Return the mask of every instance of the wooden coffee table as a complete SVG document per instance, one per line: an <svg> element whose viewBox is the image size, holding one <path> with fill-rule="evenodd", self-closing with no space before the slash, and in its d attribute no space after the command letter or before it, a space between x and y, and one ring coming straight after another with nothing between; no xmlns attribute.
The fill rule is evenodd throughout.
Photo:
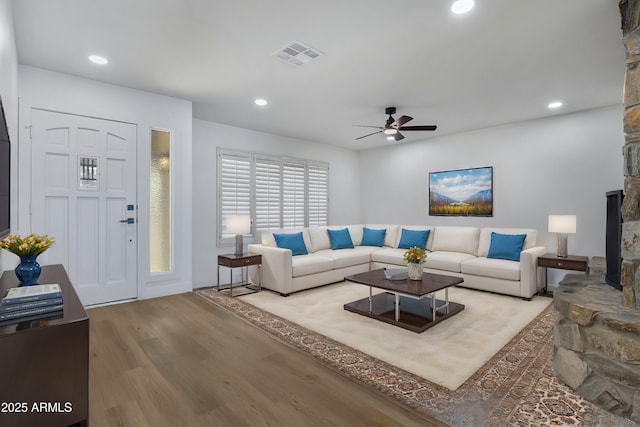
<svg viewBox="0 0 640 427"><path fill-rule="evenodd" d="M449 301L448 296L448 287L464 282L462 278L438 274L424 273L421 281L411 280L389 280L384 277L384 268L345 277L347 281L369 286L369 297L345 304L343 309L368 317L372 318L416 332L423 332L444 320L464 310L464 305ZM445 300L436 300L436 291L445 290ZM381 289L387 291L379 294L373 295L373 288Z"/></svg>

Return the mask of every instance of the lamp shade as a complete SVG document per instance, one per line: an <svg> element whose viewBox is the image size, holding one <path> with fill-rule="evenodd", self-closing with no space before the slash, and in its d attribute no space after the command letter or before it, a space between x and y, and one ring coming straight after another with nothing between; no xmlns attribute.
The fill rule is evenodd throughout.
<svg viewBox="0 0 640 427"><path fill-rule="evenodd" d="M554 233L576 233L576 221L577 223L576 215L549 215L548 220L548 231Z"/></svg>
<svg viewBox="0 0 640 427"><path fill-rule="evenodd" d="M250 233L251 229L251 220L249 215L231 215L227 217L227 233L232 234L241 235Z"/></svg>

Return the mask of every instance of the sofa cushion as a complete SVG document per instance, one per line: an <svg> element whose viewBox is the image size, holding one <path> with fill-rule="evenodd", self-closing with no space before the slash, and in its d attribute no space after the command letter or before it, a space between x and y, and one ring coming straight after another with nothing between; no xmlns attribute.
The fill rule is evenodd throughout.
<svg viewBox="0 0 640 427"><path fill-rule="evenodd" d="M461 272L467 274L482 276L487 277L491 277L499 279L512 280L516 281L520 280L520 264L519 262L500 259L493 259L482 257L464 261L461 265Z"/></svg>
<svg viewBox="0 0 640 427"><path fill-rule="evenodd" d="M296 228L291 228L287 229L270 229L262 231L261 238L261 242L263 246L277 247L277 245L273 235L274 233L279 234L290 234L302 232L305 245L308 251L312 250L311 249L311 241L308 230L306 228L302 229Z"/></svg>
<svg viewBox="0 0 640 427"><path fill-rule="evenodd" d="M404 260L403 256L406 251L405 249L392 248L384 247L371 253L371 259L373 262L377 262L398 265L405 265L408 263Z"/></svg>
<svg viewBox="0 0 640 427"><path fill-rule="evenodd" d="M383 246L386 232L386 229L372 229L365 227L363 229L363 236L361 244L363 246L372 246L381 247Z"/></svg>
<svg viewBox="0 0 640 427"><path fill-rule="evenodd" d="M426 250L430 251L432 247L434 232L435 228L434 226L414 225L400 225L399 230L405 229L410 230L430 230L429 235L427 239ZM400 231L398 235L397 241L394 247L398 247L402 236Z"/></svg>
<svg viewBox="0 0 640 427"><path fill-rule="evenodd" d="M318 273L331 270L334 268L334 259L325 256L314 254L309 254L293 257L292 258L292 277L298 277Z"/></svg>
<svg viewBox="0 0 640 427"><path fill-rule="evenodd" d="M312 227L308 229L311 241L311 247L310 251L314 253L321 250L330 249L331 246L328 234L326 231L327 227Z"/></svg>
<svg viewBox="0 0 640 427"><path fill-rule="evenodd" d="M276 242L277 248L290 249L293 256L304 255L308 254L308 252L304 241L302 231L297 233L283 234L277 233L273 233L274 238Z"/></svg>
<svg viewBox="0 0 640 427"><path fill-rule="evenodd" d="M328 227L311 227L307 229L310 237L311 245L308 247L310 252L314 253L321 250L327 249L331 249L331 242L327 230L330 229L335 230L344 229L345 226L330 226ZM348 229L354 246L360 245L362 238L362 225L350 225L346 227Z"/></svg>
<svg viewBox="0 0 640 427"><path fill-rule="evenodd" d="M363 227L362 223L357 225L348 225L347 227L348 229L354 246L360 246L362 241L363 235Z"/></svg>
<svg viewBox="0 0 640 427"><path fill-rule="evenodd" d="M427 268L435 269L454 272L461 272L461 264L466 261L476 258L475 256L466 253L456 252L439 251L437 252L432 252L428 254L424 265Z"/></svg>
<svg viewBox="0 0 640 427"><path fill-rule="evenodd" d="M393 247L397 247L397 242L399 226L396 224L366 224L365 227L373 229L386 229L385 237L383 246Z"/></svg>
<svg viewBox="0 0 640 427"><path fill-rule="evenodd" d="M508 260L515 261L519 261L524 241L526 237L526 234L503 234L492 232L491 235L491 242L487 258Z"/></svg>
<svg viewBox="0 0 640 427"><path fill-rule="evenodd" d="M526 234L526 236L522 250L526 250L535 247L536 243L537 232L535 229L517 228L490 228L482 228L480 234L479 240L478 255L480 257L487 257L491 242L491 233L494 232L502 234Z"/></svg>
<svg viewBox="0 0 640 427"><path fill-rule="evenodd" d="M353 249L354 247L351 237L347 228L339 229L340 230L327 229L332 250L347 249Z"/></svg>
<svg viewBox="0 0 640 427"><path fill-rule="evenodd" d="M434 237L431 250L434 252L439 251L464 253L477 256L478 252L480 229L475 227L463 227L437 226L434 231Z"/></svg>
<svg viewBox="0 0 640 427"><path fill-rule="evenodd" d="M371 257L370 254L373 248L360 246L352 249L332 250L324 250L314 253L334 260L334 269L369 263Z"/></svg>
<svg viewBox="0 0 640 427"><path fill-rule="evenodd" d="M430 231L431 230L413 230L402 228L400 240L398 244L398 248L407 249L414 247L418 247L425 250Z"/></svg>

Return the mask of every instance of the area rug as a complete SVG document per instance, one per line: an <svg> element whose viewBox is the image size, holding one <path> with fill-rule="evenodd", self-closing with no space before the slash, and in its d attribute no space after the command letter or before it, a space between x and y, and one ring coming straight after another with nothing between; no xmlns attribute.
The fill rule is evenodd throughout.
<svg viewBox="0 0 640 427"><path fill-rule="evenodd" d="M531 301L525 301L519 298L455 287L449 288L449 300L466 305L462 312L421 333L417 333L342 309L345 303L368 297L369 287L348 282L342 282L293 294L285 298L273 292L261 292L240 297L245 301L257 307L354 348L397 367L454 391L488 361L521 330L551 303L551 299L544 297L536 297ZM436 295L444 300L444 291L439 291ZM374 294L384 292L375 289Z"/></svg>
<svg viewBox="0 0 640 427"><path fill-rule="evenodd" d="M552 328L558 316L551 305L543 311L455 391L448 389L297 324L258 308L238 298L231 298L214 290L202 290L195 292L208 301L232 312L284 343L312 355L323 364L412 408L457 427L486 426L542 426L546 425L619 426L634 426L634 423L609 414L576 395L566 386L558 382L552 368L553 336Z"/></svg>

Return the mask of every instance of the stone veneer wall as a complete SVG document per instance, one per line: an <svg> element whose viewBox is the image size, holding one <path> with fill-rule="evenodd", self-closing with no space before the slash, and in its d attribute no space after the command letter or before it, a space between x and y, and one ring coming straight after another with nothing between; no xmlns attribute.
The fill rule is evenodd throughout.
<svg viewBox="0 0 640 427"><path fill-rule="evenodd" d="M624 190L625 194L622 210L623 221L622 246L622 293L607 285L602 274L592 270L590 275L567 275L554 292L554 307L561 315L554 328L554 371L558 378L582 396L611 412L640 423L640 309L640 222L640 0L619 0L619 8L622 20L622 36L625 49L627 69L624 86L624 113L623 122L625 137L623 171L625 178Z"/></svg>
<svg viewBox="0 0 640 427"><path fill-rule="evenodd" d="M626 55L627 70L625 75L624 96L624 122L625 142L623 149L624 160L625 194L622 212L623 217L622 254L623 261L621 283L623 287L623 300L625 305L632 307L640 308L640 0L620 0L619 5L622 21L622 32Z"/></svg>
<svg viewBox="0 0 640 427"><path fill-rule="evenodd" d="M586 399L615 414L640 423L640 311L622 304L619 291L607 285L602 274L582 275L572 274L566 276L554 293L554 307L561 315L554 328L554 371L558 378Z"/></svg>

